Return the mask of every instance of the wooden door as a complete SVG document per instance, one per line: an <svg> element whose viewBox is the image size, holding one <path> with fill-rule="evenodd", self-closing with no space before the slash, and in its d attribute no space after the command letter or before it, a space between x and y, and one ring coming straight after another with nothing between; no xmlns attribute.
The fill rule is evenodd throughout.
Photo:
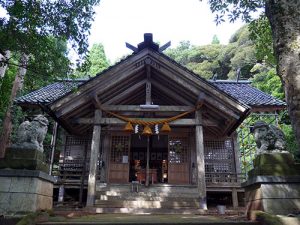
<svg viewBox="0 0 300 225"><path fill-rule="evenodd" d="M190 182L189 169L189 146L188 137L173 136L169 136L169 155L168 176L168 183L173 184L189 184Z"/></svg>
<svg viewBox="0 0 300 225"><path fill-rule="evenodd" d="M127 183L129 180L129 160L130 140L130 136L126 135L113 135L111 139L110 163L109 174L109 182L112 183Z"/></svg>

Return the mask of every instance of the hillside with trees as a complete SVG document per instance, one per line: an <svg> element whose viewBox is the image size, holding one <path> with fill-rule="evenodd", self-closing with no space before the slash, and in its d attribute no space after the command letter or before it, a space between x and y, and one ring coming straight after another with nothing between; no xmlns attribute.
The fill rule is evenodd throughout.
<svg viewBox="0 0 300 225"><path fill-rule="evenodd" d="M217 36L213 36L211 44L207 45L199 46L192 45L189 41L181 41L179 45L175 48L171 48L165 51L167 55L203 78L215 80L249 80L253 86L279 99L284 100L285 98L283 87L279 77L276 71L276 63L272 47L272 41L270 29L268 22L263 16L249 25L246 25L242 27L232 35L227 45L219 44ZM286 134L288 149L292 152L299 158L297 150L297 145L295 137L287 111L279 113L279 124Z"/></svg>

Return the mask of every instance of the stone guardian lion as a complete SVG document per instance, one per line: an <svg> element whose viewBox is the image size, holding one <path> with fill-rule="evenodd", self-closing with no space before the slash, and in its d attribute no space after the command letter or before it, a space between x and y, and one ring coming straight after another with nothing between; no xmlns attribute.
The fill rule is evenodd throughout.
<svg viewBox="0 0 300 225"><path fill-rule="evenodd" d="M11 146L15 148L26 149L30 149L37 150L43 152L43 142L45 137L47 133L48 125L49 124L48 120L45 116L41 115L37 115L31 122L29 121L25 121L22 123L20 125L17 132L17 138L16 143Z"/></svg>
<svg viewBox="0 0 300 225"><path fill-rule="evenodd" d="M257 154L267 153L278 152L282 152L286 150L286 146L285 137L283 131L273 125L268 125L266 122L262 121L258 121L254 124L253 131L253 132L255 140L257 147Z"/></svg>

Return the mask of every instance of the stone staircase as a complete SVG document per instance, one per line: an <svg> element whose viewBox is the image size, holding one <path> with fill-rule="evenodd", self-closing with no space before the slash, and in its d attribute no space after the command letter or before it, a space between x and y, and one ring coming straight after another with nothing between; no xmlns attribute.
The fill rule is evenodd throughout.
<svg viewBox="0 0 300 225"><path fill-rule="evenodd" d="M97 185L97 194L95 204L95 213L142 213L140 214L149 213L181 213L190 214L201 213L199 206L198 195L196 186L187 186L155 185L148 187L141 185L138 186L138 191L132 189L132 185L120 185Z"/></svg>

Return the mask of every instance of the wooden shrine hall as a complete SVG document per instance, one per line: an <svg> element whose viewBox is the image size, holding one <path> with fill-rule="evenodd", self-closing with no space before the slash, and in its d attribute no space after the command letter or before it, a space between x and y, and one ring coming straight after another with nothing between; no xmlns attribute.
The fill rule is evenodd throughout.
<svg viewBox="0 0 300 225"><path fill-rule="evenodd" d="M134 187L138 187L140 192L152 191L162 195L171 197L173 193L177 197L192 198L198 208L207 210L207 193L218 192L228 192L232 194L233 207L238 205L238 193L244 191L241 187L239 153L236 129L253 110L278 110L285 107L285 103L251 87L249 83L208 81L177 63L162 52L166 46L159 47L152 39L152 34L144 34L144 41L136 47L126 44L133 50L133 54L92 78L85 80L60 81L17 99L17 103L25 107L39 106L65 131L61 137L63 143L60 149L60 157L58 165L51 165L59 179L55 187L61 189L76 188L81 190L80 197L82 202L83 190L87 190L86 206L103 205L108 198L109 193L132 193Z"/></svg>

